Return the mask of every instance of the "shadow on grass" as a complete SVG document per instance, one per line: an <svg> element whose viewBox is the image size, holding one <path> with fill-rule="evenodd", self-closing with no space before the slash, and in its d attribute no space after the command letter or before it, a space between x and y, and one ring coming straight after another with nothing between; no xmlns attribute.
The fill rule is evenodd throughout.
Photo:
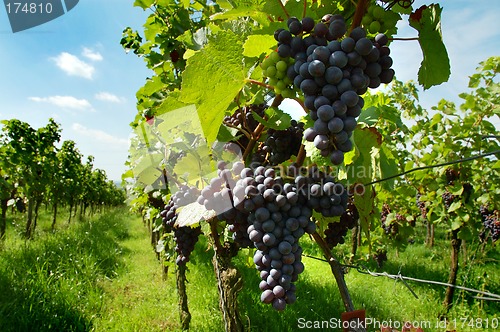
<svg viewBox="0 0 500 332"><path fill-rule="evenodd" d="M128 232L116 212L73 225L66 230L57 233L52 236L29 242L17 248L7 249L0 254L0 331L87 331L91 329L93 316L99 313L102 302L102 292L98 282L104 278L113 278L122 263L120 257L123 250L117 240L128 237Z"/></svg>
<svg viewBox="0 0 500 332"><path fill-rule="evenodd" d="M248 257L246 251L241 251L232 261L243 276L243 289L238 295L239 310L246 331L267 331L271 332L292 331L298 331L302 330L299 325L301 321L325 321L332 322L341 316L344 309L335 280L327 263L323 269L322 262L317 263L309 261L305 262L306 266L305 272L299 276L299 280L295 283L297 288L297 303L288 306L284 312L278 312L270 305L261 303L260 299L261 293L259 286L260 278L254 266L247 265ZM197 322L194 312L200 304L199 300L194 298L199 294L194 294L194 289L201 288L205 292L205 296L214 296L202 314L205 321L209 319L218 321L222 324L221 314L218 307L217 291L211 291L217 287L214 270L212 264L213 250L202 250L195 251L191 258L191 267L188 276L189 283L188 288L188 297L193 315L192 327L196 326L198 331L213 331L215 326ZM197 249L204 248L204 239L200 239ZM209 311L219 317L207 317ZM219 330L223 330L223 326L219 325ZM322 272L317 273L318 266ZM318 278L324 279L318 283ZM198 283L203 283L202 288Z"/></svg>

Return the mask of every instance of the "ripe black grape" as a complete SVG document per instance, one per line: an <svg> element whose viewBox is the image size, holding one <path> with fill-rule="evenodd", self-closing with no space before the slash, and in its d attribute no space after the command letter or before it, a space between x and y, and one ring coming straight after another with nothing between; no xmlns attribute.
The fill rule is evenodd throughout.
<svg viewBox="0 0 500 332"><path fill-rule="evenodd" d="M496 242L500 237L500 226L499 211L497 210L492 211L488 209L488 207L484 205L480 207L480 212L483 224L484 230L480 235L481 239L484 241L486 238L486 232L489 232L492 242Z"/></svg>

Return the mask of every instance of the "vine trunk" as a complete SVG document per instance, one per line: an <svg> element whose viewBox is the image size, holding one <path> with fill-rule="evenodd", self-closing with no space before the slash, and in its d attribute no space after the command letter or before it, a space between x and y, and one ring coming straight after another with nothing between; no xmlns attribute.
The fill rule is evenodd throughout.
<svg viewBox="0 0 500 332"><path fill-rule="evenodd" d="M241 290L243 286L243 281L240 273L232 264L231 260L234 255L233 251L228 242L220 251L216 248L213 260L214 270L217 278L219 295L219 305L222 312L226 332L239 332L243 331L243 325L239 314L237 300L237 295Z"/></svg>
<svg viewBox="0 0 500 332"><path fill-rule="evenodd" d="M182 330L189 330L189 328L191 317L188 306L188 301L186 289L186 265L178 265L176 273L177 284L177 288L179 300L179 307L180 319Z"/></svg>
<svg viewBox="0 0 500 332"><path fill-rule="evenodd" d="M448 280L448 284L455 285L457 279L459 258L461 244L462 240L458 238L458 234L460 230L461 229L452 230L451 235L451 261L450 272ZM453 304L453 297L455 289L454 287L448 286L446 290L444 305L447 311L449 311Z"/></svg>

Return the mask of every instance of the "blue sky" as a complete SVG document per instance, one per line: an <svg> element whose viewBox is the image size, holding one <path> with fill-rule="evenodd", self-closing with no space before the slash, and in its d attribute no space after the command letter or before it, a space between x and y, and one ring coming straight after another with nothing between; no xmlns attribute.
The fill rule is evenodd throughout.
<svg viewBox="0 0 500 332"><path fill-rule="evenodd" d="M2 73L0 80L0 119L16 118L28 122L35 128L46 125L51 116L62 126L62 139L75 140L82 154L95 156L95 166L105 170L111 179L118 180L123 172L128 148L128 138L131 131L129 125L136 113L135 94L150 73L142 60L133 54L126 54L120 44L123 29L128 26L139 30L149 14L138 7L133 7L133 0L81 0L75 8L59 18L38 27L12 34L5 9L0 8L0 33Z"/></svg>
<svg viewBox="0 0 500 332"><path fill-rule="evenodd" d="M79 4L68 13L46 24L16 34L12 33L5 10L0 9L0 42L2 46L0 61L3 65L0 80L0 119L16 118L28 122L35 128L45 125L51 116L63 127L62 138L74 140L82 153L95 156L95 166L105 170L111 179L119 180L123 171L128 149L128 138L131 132L129 125L135 115L135 93L143 84L150 73L142 59L132 54L126 54L119 43L123 29L128 26L139 30L149 13L133 6L133 0L80 0ZM442 27L444 39L451 59L452 71L450 82L421 93L421 104L426 107L434 105L442 98L458 101L457 94L466 90L469 75L473 74L479 62L493 55L500 55L500 1L482 0L446 0L438 2L444 7ZM422 56L417 42L398 42L391 45L396 73L399 80L416 80L418 69ZM414 30L402 24L397 36L412 37L417 35ZM426 1L416 0L414 7L422 5Z"/></svg>

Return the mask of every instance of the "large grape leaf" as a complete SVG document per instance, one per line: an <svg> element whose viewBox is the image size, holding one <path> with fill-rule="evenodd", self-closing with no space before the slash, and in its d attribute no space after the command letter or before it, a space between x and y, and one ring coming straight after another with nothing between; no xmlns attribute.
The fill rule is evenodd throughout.
<svg viewBox="0 0 500 332"><path fill-rule="evenodd" d="M423 59L418 74L418 82L426 89L444 82L448 81L451 72L450 67L450 63L447 51L442 39L441 26L441 16L442 8L437 4L433 4L428 6L422 6L410 15L409 21L410 25L418 31L419 35L419 41L423 54Z"/></svg>
<svg viewBox="0 0 500 332"><path fill-rule="evenodd" d="M183 74L183 79L181 91L181 101L188 104L196 104L200 120L206 140L210 144L215 141L226 110L245 83L245 67L242 61L243 45L240 37L230 31L221 31L211 38L207 46L188 59L186 68Z"/></svg>
<svg viewBox="0 0 500 332"><path fill-rule="evenodd" d="M162 153L148 153L150 154L145 154L140 158L137 161L132 170L137 183L140 183L146 185L151 185L162 175L162 171L160 167L163 157Z"/></svg>
<svg viewBox="0 0 500 332"><path fill-rule="evenodd" d="M253 8L235 8L237 9L232 9L228 11L215 14L211 16L211 20L235 20L246 16L250 17L262 25L266 25L270 22L266 14L261 10Z"/></svg>
<svg viewBox="0 0 500 332"><path fill-rule="evenodd" d="M260 57L261 54L265 53L269 53L271 49L276 48L277 43L273 35L267 35L260 34L256 35L250 35L245 42L244 47L244 51L243 55L250 57Z"/></svg>

